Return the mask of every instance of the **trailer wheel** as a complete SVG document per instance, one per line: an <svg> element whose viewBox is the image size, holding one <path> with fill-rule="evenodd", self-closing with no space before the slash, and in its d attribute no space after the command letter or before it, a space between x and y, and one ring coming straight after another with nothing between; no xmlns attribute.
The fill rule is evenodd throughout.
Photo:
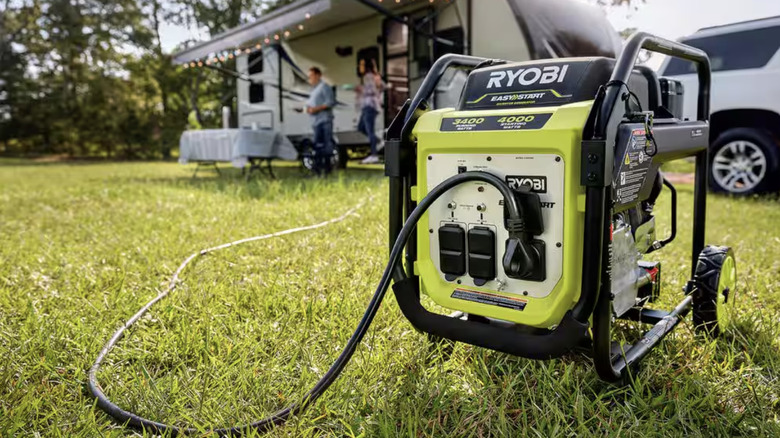
<svg viewBox="0 0 780 438"><path fill-rule="evenodd" d="M693 297L693 320L696 330L711 336L716 337L731 325L735 308L736 292L736 265L733 251L728 247L708 246L699 254L694 280L696 288Z"/></svg>
<svg viewBox="0 0 780 438"><path fill-rule="evenodd" d="M300 142L300 146L298 148L300 158L303 169L313 172L315 167L315 153L314 146L311 140L305 139ZM334 150L331 158L332 168L337 169L346 168L348 157L345 146L335 144Z"/></svg>
<svg viewBox="0 0 780 438"><path fill-rule="evenodd" d="M299 157L301 161L302 168L307 171L314 171L314 154L313 143L308 139L302 139L297 148L299 153Z"/></svg>

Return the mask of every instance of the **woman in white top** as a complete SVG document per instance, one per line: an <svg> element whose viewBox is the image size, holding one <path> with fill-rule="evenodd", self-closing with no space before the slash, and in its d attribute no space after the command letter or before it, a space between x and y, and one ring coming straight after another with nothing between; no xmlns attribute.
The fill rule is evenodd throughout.
<svg viewBox="0 0 780 438"><path fill-rule="evenodd" d="M381 107L381 96L384 86L381 77L378 73L375 60L371 60L371 65L367 67L367 61L362 58L359 62L358 69L360 80L360 84L356 87L357 93L357 105L360 111L360 116L358 126L358 130L366 135L369 139L371 154L361 162L364 164L377 163L379 159L377 152L377 146L378 140L375 131L375 125L376 117Z"/></svg>

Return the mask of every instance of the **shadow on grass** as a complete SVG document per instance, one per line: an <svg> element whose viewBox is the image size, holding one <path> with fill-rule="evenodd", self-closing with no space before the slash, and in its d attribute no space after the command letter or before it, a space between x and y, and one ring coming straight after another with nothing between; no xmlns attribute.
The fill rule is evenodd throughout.
<svg viewBox="0 0 780 438"><path fill-rule="evenodd" d="M168 164L177 162L173 159L167 160L119 159L97 158L84 157L80 158L43 157L29 158L0 157L0 167L42 167L65 166L84 166L114 164Z"/></svg>
<svg viewBox="0 0 780 438"><path fill-rule="evenodd" d="M381 169L353 167L343 170L334 171L329 177L321 178L315 176L299 167L287 166L273 167L274 178L266 173L253 172L249 179L237 168L220 168L220 173L216 173L213 169L203 169L193 178L193 173L171 176L149 177L121 177L127 182L137 184L150 184L184 190L196 189L211 193L234 193L252 199L285 197L290 196L313 195L319 192L327 193L328 187L339 187L357 185L374 184L378 187L384 181L384 174Z"/></svg>

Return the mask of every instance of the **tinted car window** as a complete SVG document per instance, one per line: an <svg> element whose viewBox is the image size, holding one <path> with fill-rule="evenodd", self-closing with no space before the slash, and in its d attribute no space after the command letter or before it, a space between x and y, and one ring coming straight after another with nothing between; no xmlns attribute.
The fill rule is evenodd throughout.
<svg viewBox="0 0 780 438"><path fill-rule="evenodd" d="M757 68L765 66L780 47L780 27L770 27L703 38L692 38L681 42L702 49L709 55L713 71L724 71ZM667 76L693 73L696 71L693 63L673 57L663 74Z"/></svg>

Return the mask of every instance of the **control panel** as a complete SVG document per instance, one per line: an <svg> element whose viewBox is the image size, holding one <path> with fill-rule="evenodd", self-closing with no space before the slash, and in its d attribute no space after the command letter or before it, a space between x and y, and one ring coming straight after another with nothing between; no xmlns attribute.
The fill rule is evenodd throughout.
<svg viewBox="0 0 780 438"><path fill-rule="evenodd" d="M498 190L489 184L481 182L465 183L451 190L435 202L429 210L430 251L431 259L444 280L460 287L469 286L539 298L549 295L561 277L563 260L564 162L560 156L553 154L432 154L427 161L427 187L434 187L454 174L469 171L482 171L491 173L505 180L510 187L516 190L527 233L527 239L523 251L535 253L534 264L520 274L510 275L505 271L503 261L509 242L503 198Z"/></svg>

